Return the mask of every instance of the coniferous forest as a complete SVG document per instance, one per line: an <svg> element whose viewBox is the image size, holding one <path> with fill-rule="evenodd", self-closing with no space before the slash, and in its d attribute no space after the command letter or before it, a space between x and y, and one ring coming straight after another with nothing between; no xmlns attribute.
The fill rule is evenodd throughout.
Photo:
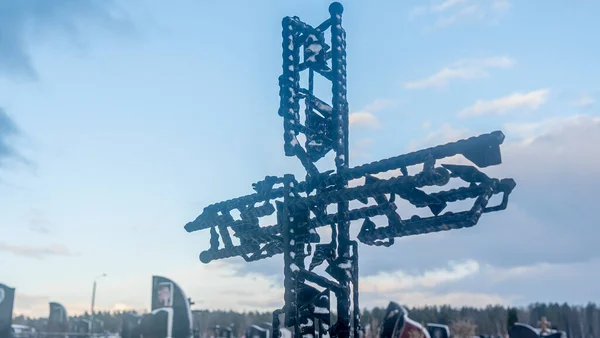
<svg viewBox="0 0 600 338"><path fill-rule="evenodd" d="M500 306L489 306L483 309L470 307L456 308L448 306L431 306L415 308L408 308L410 318L420 323L435 323L449 325L454 337L469 337L483 334L504 336L510 324L518 321L537 327L541 318L545 317L551 323L551 327L565 332L569 338L600 338L600 307L593 303L583 306L576 306L565 304L554 304L536 303L524 308L508 308ZM195 324L199 329L203 337L209 337L213 334L212 329L216 325L232 328L234 336L239 337L243 335L245 330L249 325L271 321L272 315L268 312L247 312L195 310L194 315ZM94 316L103 321L105 330L112 332L119 332L122 318L124 312L99 312ZM377 328L384 316L385 308L364 309L360 316L363 327ZM12 320L16 324L22 324L34 327L39 331L44 331L45 323L45 318L30 318L22 316L17 316ZM375 330L369 330L365 336L374 338ZM88 313L79 317L89 317Z"/></svg>

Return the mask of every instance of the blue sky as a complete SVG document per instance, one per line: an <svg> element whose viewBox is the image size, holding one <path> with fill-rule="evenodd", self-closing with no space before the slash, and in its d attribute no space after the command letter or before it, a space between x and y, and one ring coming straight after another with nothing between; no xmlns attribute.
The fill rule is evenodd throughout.
<svg viewBox="0 0 600 338"><path fill-rule="evenodd" d="M326 18L329 2L237 1L74 1L50 2L34 0L0 3L0 206L0 281L17 288L16 312L47 316L47 301L62 301L73 314L88 310L93 277L105 272L109 275L99 283L97 306L102 309L149 308L151 275L160 274L176 279L200 308L268 309L281 305L281 257L244 266L236 259L202 265L197 254L208 247L208 234L184 232L183 225L197 216L205 205L251 192L251 184L270 174L302 173L297 160L283 156L281 118L277 115L282 16L295 15L316 26ZM523 305L535 301L599 302L600 258L595 247L600 234L594 200L600 184L595 174L600 168L600 117L598 106L600 70L595 66L600 50L594 42L599 4L593 1L440 0L436 1L343 1L348 57L348 92L351 114L351 166L410 151L500 129L508 136L503 148L504 165L487 171L497 177L513 177L518 185L508 211L484 216L476 228L401 240L392 249L362 247L362 306L383 305L392 298L408 305L443 304L482 306L491 303Z"/></svg>

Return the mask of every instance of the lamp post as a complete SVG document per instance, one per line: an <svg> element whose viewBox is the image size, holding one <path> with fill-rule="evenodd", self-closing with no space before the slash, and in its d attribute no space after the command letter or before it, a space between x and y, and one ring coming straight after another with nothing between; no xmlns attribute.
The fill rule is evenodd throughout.
<svg viewBox="0 0 600 338"><path fill-rule="evenodd" d="M100 278L106 277L107 275L108 274L104 273L103 274L94 278L92 298L91 309L90 325L89 330L91 335L93 332L94 314L95 296L96 292L96 288L97 280Z"/></svg>

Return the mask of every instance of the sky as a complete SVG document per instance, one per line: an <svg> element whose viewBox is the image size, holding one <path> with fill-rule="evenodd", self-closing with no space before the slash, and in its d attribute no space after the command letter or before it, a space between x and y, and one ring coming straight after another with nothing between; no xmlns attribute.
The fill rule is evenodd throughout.
<svg viewBox="0 0 600 338"><path fill-rule="evenodd" d="M246 1L65 0L61 1L28 0L0 2L0 268L0 282L16 288L15 313L47 317L51 300L63 303L71 315L89 311L94 277L106 273L108 277L97 280L96 310L149 309L152 274L166 276L177 282L201 309L270 310L282 306L282 256L246 265L238 258L202 264L197 255L209 247L208 232L187 233L182 226L198 216L205 205L253 192L250 185L269 175L302 174L298 159L284 156L277 79L281 72L281 18L292 14L315 26L327 18L329 2L319 0L299 2L270 0ZM343 24L347 33L348 93L350 108L350 166L354 166L418 149L498 130L504 131L503 164L484 171L497 178L513 177L517 183L507 210L484 215L475 228L398 239L392 248L361 246L361 307L385 306L391 299L410 306L449 304L455 306L526 305L532 302L600 303L600 255L596 249L600 232L596 210L600 163L600 114L598 109L600 68L594 66L600 56L600 47L593 42L600 27L598 1L572 0L524 1L510 0L346 1Z"/></svg>

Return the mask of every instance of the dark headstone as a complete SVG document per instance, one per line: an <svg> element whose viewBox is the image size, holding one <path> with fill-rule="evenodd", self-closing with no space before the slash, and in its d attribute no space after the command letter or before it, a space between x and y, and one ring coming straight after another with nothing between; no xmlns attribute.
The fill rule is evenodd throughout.
<svg viewBox="0 0 600 338"><path fill-rule="evenodd" d="M531 326L527 324L517 322L510 328L508 333L510 338L539 338L539 331Z"/></svg>
<svg viewBox="0 0 600 338"><path fill-rule="evenodd" d="M379 334L379 338L430 338L427 330L420 324L408 317L408 312L405 308L394 302L390 302L386 311Z"/></svg>
<svg viewBox="0 0 600 338"><path fill-rule="evenodd" d="M0 337L9 337L11 332L12 318L13 309L14 303L15 289L7 286L3 284L0 284Z"/></svg>
<svg viewBox="0 0 600 338"><path fill-rule="evenodd" d="M158 338L173 337L169 335L172 325L172 314L173 310L169 308L162 308L157 310L156 310L149 314L144 315L141 319L140 327L141 335L145 338Z"/></svg>
<svg viewBox="0 0 600 338"><path fill-rule="evenodd" d="M140 338L140 330L141 316L136 314L129 313L124 314L122 319L121 334L121 338Z"/></svg>
<svg viewBox="0 0 600 338"><path fill-rule="evenodd" d="M90 322L88 319L78 318L79 319L72 320L71 323L71 327L70 331L74 333L81 334L88 334L90 330Z"/></svg>
<svg viewBox="0 0 600 338"><path fill-rule="evenodd" d="M58 337L62 338L66 336L64 333L68 332L68 317L67 312L65 308L62 304L54 302L49 303L50 311L48 319L47 328L47 332L52 333L57 333L47 336L50 338Z"/></svg>
<svg viewBox="0 0 600 338"><path fill-rule="evenodd" d="M245 338L270 338L271 329L270 328L265 326L266 325L251 325L251 326L247 328L245 334Z"/></svg>
<svg viewBox="0 0 600 338"><path fill-rule="evenodd" d="M566 338L566 333L562 331L557 331L548 334L544 334L543 337L546 338Z"/></svg>
<svg viewBox="0 0 600 338"><path fill-rule="evenodd" d="M450 330L448 326L446 325L432 323L428 323L427 326L427 330L431 338L450 338Z"/></svg>
<svg viewBox="0 0 600 338"><path fill-rule="evenodd" d="M398 304L394 302L390 302L387 308L383 319L382 324L379 335L380 338L390 338L395 337L394 333L397 331L397 328L401 328L404 324L404 315L406 314L406 310Z"/></svg>
<svg viewBox="0 0 600 338"><path fill-rule="evenodd" d="M152 311L163 308L168 308L173 309L172 330L172 338L188 338L192 336L193 332L192 314L190 308L190 304L189 300L181 288L174 282L167 278L159 276L153 276L152 281Z"/></svg>

